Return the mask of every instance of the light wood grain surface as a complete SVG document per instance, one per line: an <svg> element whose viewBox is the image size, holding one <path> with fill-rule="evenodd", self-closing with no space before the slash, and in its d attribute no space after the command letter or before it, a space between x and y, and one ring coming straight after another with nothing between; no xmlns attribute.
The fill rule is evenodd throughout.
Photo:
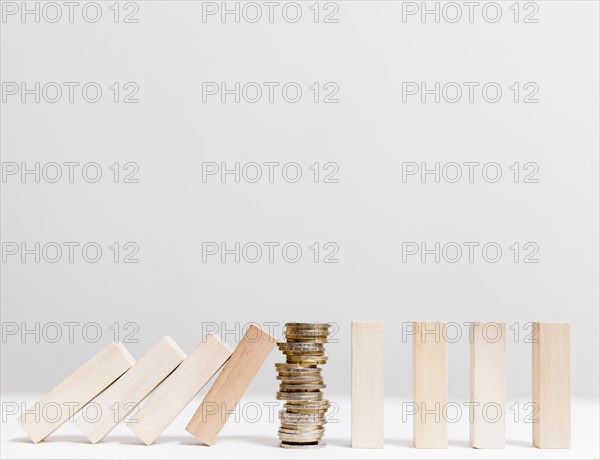
<svg viewBox="0 0 600 460"><path fill-rule="evenodd" d="M570 448L571 428L571 390L570 347L570 325L566 323L547 323L539 322L533 324L532 365L533 403L538 413L533 415L532 433L534 446L540 448Z"/></svg>
<svg viewBox="0 0 600 460"><path fill-rule="evenodd" d="M132 366L136 362L121 343L111 342L93 357L54 388L39 401L20 416L18 420L33 442L37 443L48 436L62 425L101 392L110 385Z"/></svg>
<svg viewBox="0 0 600 460"><path fill-rule="evenodd" d="M445 333L446 324L438 322L415 322L412 326L416 329L413 338L413 400L416 412L413 416L413 445L417 448L447 448L448 442L447 422L444 417L444 413L448 400L447 344Z"/></svg>
<svg viewBox="0 0 600 460"><path fill-rule="evenodd" d="M182 363L165 380L148 399L133 419L127 422L127 426L135 433L148 445L152 444L183 409L217 372L229 358L233 350L215 335L209 334L199 343Z"/></svg>
<svg viewBox="0 0 600 460"><path fill-rule="evenodd" d="M277 340L261 329L254 325L250 325L228 361L186 427L187 431L206 445L212 445L230 416L276 344Z"/></svg>
<svg viewBox="0 0 600 460"><path fill-rule="evenodd" d="M352 321L352 352L351 425L351 444L353 448L383 448L384 444L384 323L379 321Z"/></svg>
<svg viewBox="0 0 600 460"><path fill-rule="evenodd" d="M147 352L121 377L85 407L75 423L92 443L96 443L103 439L111 430L131 412L138 409L138 404L182 362L186 355L170 337L164 337Z"/></svg>
<svg viewBox="0 0 600 460"><path fill-rule="evenodd" d="M470 328L470 440L470 446L476 448L490 448L497 449L505 447L505 404L506 384L505 323L471 323Z"/></svg>

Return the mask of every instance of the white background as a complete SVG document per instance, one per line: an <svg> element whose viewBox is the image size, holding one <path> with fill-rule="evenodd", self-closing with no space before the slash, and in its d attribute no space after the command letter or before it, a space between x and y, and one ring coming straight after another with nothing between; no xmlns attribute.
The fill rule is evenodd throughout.
<svg viewBox="0 0 600 460"><path fill-rule="evenodd" d="M402 335L403 323L418 320L458 322L503 321L513 326L507 339L508 397L531 398L531 346L525 339L530 321L564 321L572 323L572 395L583 398L598 398L598 106L599 5L593 1L540 1L528 6L521 1L519 22L514 22L513 2L498 2L503 15L497 23L486 22L479 7L470 23L466 6L460 1L463 16L456 24L448 21L450 10L436 22L432 15L402 17L407 1L339 1L334 23L313 22L312 2L299 2L304 16L296 23L285 22L278 8L273 24L265 17L256 24L212 15L203 22L203 2L140 1L135 23L113 22L112 2L101 2L103 15L97 23L87 23L77 9L73 24L65 17L56 23L5 15L1 24L1 81L34 86L35 82L97 82L105 92L96 104L84 102L78 89L71 104L66 95L56 104L3 93L1 155L4 169L7 163L97 162L104 172L98 183L88 183L77 173L74 182L35 183L32 176L8 176L1 185L1 238L4 243L97 242L104 250L99 263L87 263L78 251L72 264L64 257L56 264L2 254L2 392L45 392L114 337L114 322L122 340L126 323L136 322L135 342L126 345L137 358L163 335L169 335L188 352L216 322L219 332L241 330L248 322L329 321L338 325L326 372L329 395L350 394L350 321L357 318L386 321L386 395L408 397L411 391L411 345ZM221 102L217 95L203 102L202 82L280 82L296 82L305 90L299 103L286 103L277 91L275 102ZM299 263L287 263L278 251L274 262L221 262L218 255L202 261L202 243L297 242L304 251ZM221 181L217 175L202 181L203 163L263 162L299 163L304 174L298 183L285 182L279 169L274 182ZM464 176L457 184L412 176L403 182L403 163L499 163L503 175L496 184L485 180L477 168L473 184ZM479 243L473 264L464 256L456 264L411 256L403 263L402 242ZM457 104L411 96L403 103L403 82L478 83L473 104L465 93ZM468 399L468 342L464 326L462 339L449 347L449 397ZM66 326L55 344L41 333L19 336L22 328L47 327L52 322L98 323L103 335L96 344L84 338L78 325L73 343L69 343ZM275 351L250 388L250 394L276 392L273 363L282 359ZM137 243L139 264L113 263L110 244ZM136 162L138 183L114 183L110 164ZM338 103L313 103L310 84L336 83ZM136 83L138 103L113 103L112 83ZM312 243L336 243L338 263L313 263ZM337 163L337 183L313 183L313 163ZM514 182L511 164L536 163L538 183ZM538 245L537 263L513 262L512 243ZM497 264L484 261L480 248L492 241L504 250ZM491 81L503 88L497 103L485 102L480 88ZM525 83L535 83L537 103L523 103ZM522 89L517 104L509 87L517 81ZM536 9L537 23L524 23L524 15ZM224 338L234 345L240 334L228 333ZM5 332L16 324L20 331L13 336ZM321 2L320 13L333 9Z"/></svg>

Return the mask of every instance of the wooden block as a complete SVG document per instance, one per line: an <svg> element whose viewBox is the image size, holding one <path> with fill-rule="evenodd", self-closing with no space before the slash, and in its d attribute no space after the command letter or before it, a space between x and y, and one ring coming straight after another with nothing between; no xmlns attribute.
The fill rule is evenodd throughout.
<svg viewBox="0 0 600 460"><path fill-rule="evenodd" d="M570 364L570 327L568 323L540 323L533 323L532 347L533 351L532 362L533 404L537 411L533 416L533 446L540 448L570 448L571 415Z"/></svg>
<svg viewBox="0 0 600 460"><path fill-rule="evenodd" d="M186 355L170 337L164 337L147 352L120 378L85 407L80 417L76 420L76 424L91 442L96 443L103 439L113 428L131 412L136 409L138 404L185 359Z"/></svg>
<svg viewBox="0 0 600 460"><path fill-rule="evenodd" d="M209 334L203 341L199 343L189 355L157 389L139 411L127 422L127 426L135 433L148 445L152 444L183 409L200 391L230 357L232 349L215 335Z"/></svg>
<svg viewBox="0 0 600 460"><path fill-rule="evenodd" d="M34 443L41 441L52 433L80 410L91 400L128 370L136 362L121 343L111 342L93 357L54 388L33 406L21 414L18 420Z"/></svg>
<svg viewBox="0 0 600 460"><path fill-rule="evenodd" d="M470 331L470 445L474 448L491 448L500 449L505 447L505 415L506 371L505 346L505 323L471 323Z"/></svg>
<svg viewBox="0 0 600 460"><path fill-rule="evenodd" d="M261 329L254 325L250 325L228 361L186 427L187 431L206 445L212 445L252 381L276 344L277 340Z"/></svg>
<svg viewBox="0 0 600 460"><path fill-rule="evenodd" d="M384 444L384 322L352 321L352 414L351 418L352 426L352 437L351 444L352 448L383 448Z"/></svg>
<svg viewBox="0 0 600 460"><path fill-rule="evenodd" d="M448 396L447 371L447 346L445 332L446 327L445 323L433 322L416 322L412 324L414 328L413 345L413 401L415 405L415 413L413 417L413 443L415 448L447 448L447 422L444 417Z"/></svg>

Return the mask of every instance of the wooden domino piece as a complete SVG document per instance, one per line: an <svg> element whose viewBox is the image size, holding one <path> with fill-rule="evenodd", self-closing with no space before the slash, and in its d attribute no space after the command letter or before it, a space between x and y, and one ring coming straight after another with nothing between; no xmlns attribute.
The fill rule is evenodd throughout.
<svg viewBox="0 0 600 460"><path fill-rule="evenodd" d="M447 354L446 327L445 323L435 322L416 322L412 324L414 329L413 342L413 401L415 405L413 419L413 444L415 448L448 448L447 422L444 416L448 399Z"/></svg>
<svg viewBox="0 0 600 460"><path fill-rule="evenodd" d="M491 448L500 449L505 447L505 415L506 371L505 344L505 323L471 323L470 331L470 445L474 448Z"/></svg>
<svg viewBox="0 0 600 460"><path fill-rule="evenodd" d="M170 337L164 337L147 352L120 378L91 402L82 411L82 415L75 421L78 427L93 444L101 440L122 420L159 384L185 359L186 355Z"/></svg>
<svg viewBox="0 0 600 460"><path fill-rule="evenodd" d="M187 431L206 445L212 445L259 370L276 344L277 340L255 325L250 325L228 361L186 427Z"/></svg>
<svg viewBox="0 0 600 460"><path fill-rule="evenodd" d="M351 423L352 429L351 444L352 448L383 448L384 444L384 323L377 321L352 321L352 354Z"/></svg>
<svg viewBox="0 0 600 460"><path fill-rule="evenodd" d="M127 421L127 426L144 442L148 445L152 444L183 409L200 391L230 357L232 349L215 335L211 334L199 343L189 355L157 389L135 415L133 420Z"/></svg>
<svg viewBox="0 0 600 460"><path fill-rule="evenodd" d="M532 433L534 446L540 448L570 448L571 415L570 364L570 325L566 323L548 323L539 322L533 323L532 346L533 355L532 360L533 406L536 411L533 415Z"/></svg>
<svg viewBox="0 0 600 460"><path fill-rule="evenodd" d="M39 401L20 415L18 420L34 443L40 442L56 430L101 392L116 380L136 362L121 343L111 342L99 352L54 388Z"/></svg>

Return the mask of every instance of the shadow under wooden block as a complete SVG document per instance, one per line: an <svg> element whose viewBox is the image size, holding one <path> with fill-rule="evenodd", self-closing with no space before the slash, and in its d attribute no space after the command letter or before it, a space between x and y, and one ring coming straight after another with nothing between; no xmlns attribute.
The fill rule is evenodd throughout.
<svg viewBox="0 0 600 460"><path fill-rule="evenodd" d="M128 421L127 425L142 441L148 445L152 444L185 407L201 390L206 384L218 371L229 358L233 350L215 335L209 334L194 349L182 363L165 380L148 399L141 409L136 413L134 418Z"/></svg>
<svg viewBox="0 0 600 460"><path fill-rule="evenodd" d="M352 321L352 371L351 419L352 429L351 444L352 448L384 448L384 323L376 321Z"/></svg>
<svg viewBox="0 0 600 460"><path fill-rule="evenodd" d="M136 408L138 404L182 362L186 355L170 337L163 337L147 352L120 378L85 407L81 415L75 422L78 427L93 444L100 441L130 413Z"/></svg>
<svg viewBox="0 0 600 460"><path fill-rule="evenodd" d="M570 448L571 425L570 354L570 327L568 323L546 323L539 322L533 323L532 348L532 390L534 407L538 411L533 416L532 430L533 440L533 446L540 448Z"/></svg>
<svg viewBox="0 0 600 460"><path fill-rule="evenodd" d="M413 444L415 448L448 448L448 429L444 414L448 400L447 365L447 345L445 332L446 324L438 322L416 322L412 324L414 329L413 342L413 400L415 412L413 416Z"/></svg>
<svg viewBox="0 0 600 460"><path fill-rule="evenodd" d="M474 448L485 448L500 449L505 447L505 404L506 382L505 333L505 323L480 323L474 322L470 326L470 446Z"/></svg>
<svg viewBox="0 0 600 460"><path fill-rule="evenodd" d="M121 343L111 342L93 357L54 388L32 407L20 415L18 421L34 443L41 441L56 430L101 392L110 385L132 366L136 362ZM57 416L50 418L45 415L49 411Z"/></svg>
<svg viewBox="0 0 600 460"><path fill-rule="evenodd" d="M255 325L250 325L228 361L186 427L187 431L206 445L212 445L254 378L276 344L276 339Z"/></svg>

